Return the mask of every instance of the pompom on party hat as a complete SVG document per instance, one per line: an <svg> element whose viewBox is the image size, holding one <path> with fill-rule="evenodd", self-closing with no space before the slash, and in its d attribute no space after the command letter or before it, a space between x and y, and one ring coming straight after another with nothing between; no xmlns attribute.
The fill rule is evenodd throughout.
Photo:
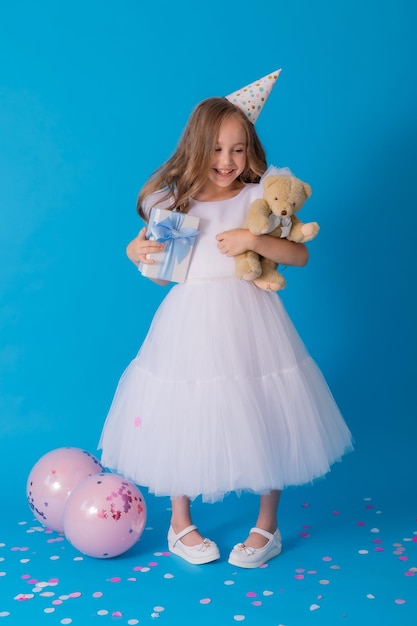
<svg viewBox="0 0 417 626"><path fill-rule="evenodd" d="M269 74L246 86L226 96L226 99L241 109L252 123L256 121L279 76L281 69Z"/></svg>

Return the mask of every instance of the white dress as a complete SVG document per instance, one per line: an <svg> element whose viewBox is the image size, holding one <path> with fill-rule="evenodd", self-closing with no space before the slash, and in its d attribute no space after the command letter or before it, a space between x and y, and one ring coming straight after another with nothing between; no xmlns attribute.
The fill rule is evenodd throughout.
<svg viewBox="0 0 417 626"><path fill-rule="evenodd" d="M250 283L235 277L234 259L219 252L215 235L222 231L243 225L249 203L262 193L261 185L249 184L234 198L218 202L191 202L189 213L200 217L199 232L194 248L186 283L173 286L157 310L147 336L137 355L122 375L101 435L102 463L155 494L174 497L186 495L192 499L200 495L204 501L217 501L229 492L251 491L258 494L310 482L328 472L331 464L352 448L351 436L322 374L308 353L276 293L264 291ZM147 204L149 211L156 199L149 197Z"/></svg>

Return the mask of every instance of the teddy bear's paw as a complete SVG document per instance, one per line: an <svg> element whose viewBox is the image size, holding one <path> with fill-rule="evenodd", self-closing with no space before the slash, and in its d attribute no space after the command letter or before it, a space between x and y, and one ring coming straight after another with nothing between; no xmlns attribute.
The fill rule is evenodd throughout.
<svg viewBox="0 0 417 626"><path fill-rule="evenodd" d="M253 281L259 277L259 271L257 271L251 270L253 271L249 271L240 277L242 279L246 281Z"/></svg>
<svg viewBox="0 0 417 626"><path fill-rule="evenodd" d="M286 284L284 277L278 275L270 279L261 277L253 281L256 286L261 289L268 291L272 291L276 292L285 288Z"/></svg>
<svg viewBox="0 0 417 626"><path fill-rule="evenodd" d="M319 225L315 222L311 222L302 225L301 230L303 237L304 241L308 241L315 237L318 234L319 230Z"/></svg>
<svg viewBox="0 0 417 626"><path fill-rule="evenodd" d="M269 229L269 220L267 219L260 219L255 222L253 220L249 228L249 229L253 234L258 235L262 235L268 233Z"/></svg>

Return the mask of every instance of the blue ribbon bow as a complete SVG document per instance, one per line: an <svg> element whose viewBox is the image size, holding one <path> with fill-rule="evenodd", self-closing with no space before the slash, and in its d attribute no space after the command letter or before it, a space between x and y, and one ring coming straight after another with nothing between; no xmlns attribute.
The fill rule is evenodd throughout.
<svg viewBox="0 0 417 626"><path fill-rule="evenodd" d="M195 239L199 232L196 228L182 227L186 215L181 213L171 212L170 216L158 223L153 220L149 223L147 236L165 245L163 259L158 274L158 278L163 278L170 280L175 263L180 263L187 255L190 249L194 244Z"/></svg>

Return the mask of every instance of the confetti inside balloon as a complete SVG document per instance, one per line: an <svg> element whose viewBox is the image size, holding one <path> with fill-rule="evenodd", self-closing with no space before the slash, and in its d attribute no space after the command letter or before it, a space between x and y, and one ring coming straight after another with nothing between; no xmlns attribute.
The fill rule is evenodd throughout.
<svg viewBox="0 0 417 626"><path fill-rule="evenodd" d="M63 518L66 501L72 490L88 477L103 472L103 467L97 459L87 451L78 448L66 447L53 450L41 457L33 467L28 477L26 490L28 503L36 518L45 526L59 532L63 532Z"/></svg>
<svg viewBox="0 0 417 626"><path fill-rule="evenodd" d="M116 474L108 473L103 473L84 480L71 494L66 503L64 515L64 532L69 542L78 550L86 555L98 558L108 558L117 556L127 551L140 539L145 526L147 513L145 501L141 492L135 485Z"/></svg>

